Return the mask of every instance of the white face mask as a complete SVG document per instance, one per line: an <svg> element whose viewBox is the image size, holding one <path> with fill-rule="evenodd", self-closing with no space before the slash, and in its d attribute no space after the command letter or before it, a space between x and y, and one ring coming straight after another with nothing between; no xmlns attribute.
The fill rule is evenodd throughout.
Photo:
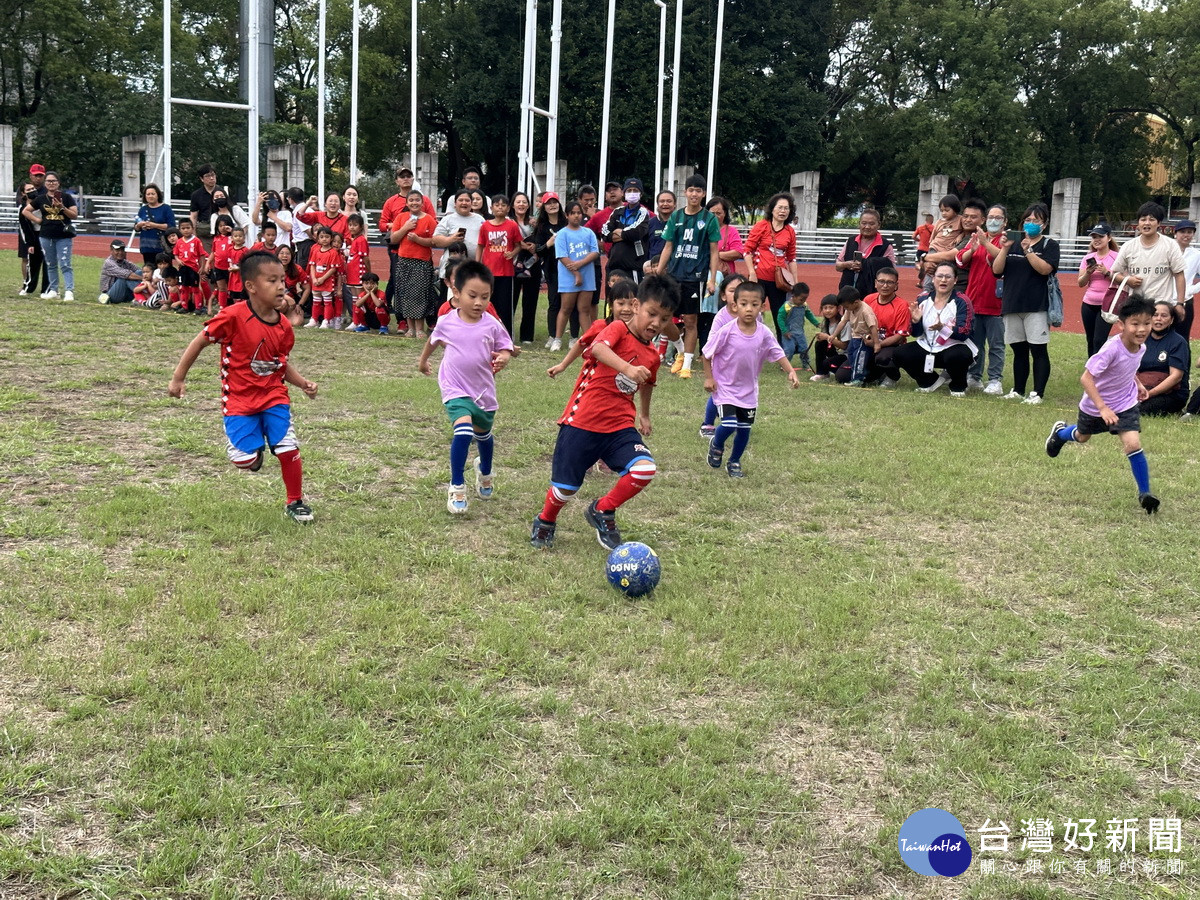
<svg viewBox="0 0 1200 900"><path fill-rule="evenodd" d="M640 200L641 194L637 191L629 191L624 194L626 203L631 204L637 204Z"/></svg>
<svg viewBox="0 0 1200 900"><path fill-rule="evenodd" d="M1001 219L989 218L986 222L986 229L989 233L994 234L999 233L1003 228L1003 220Z"/></svg>

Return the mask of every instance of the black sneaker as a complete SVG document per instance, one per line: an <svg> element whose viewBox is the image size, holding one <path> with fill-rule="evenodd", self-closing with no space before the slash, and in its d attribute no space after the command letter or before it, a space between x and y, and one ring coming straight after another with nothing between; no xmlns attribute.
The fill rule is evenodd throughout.
<svg viewBox="0 0 1200 900"><path fill-rule="evenodd" d="M285 514L294 521L301 524L312 522L314 518L312 511L302 499L287 504L285 510Z"/></svg>
<svg viewBox="0 0 1200 900"><path fill-rule="evenodd" d="M253 472L259 472L262 466L264 458L264 454L262 449L258 449L255 460L248 468L248 471Z"/></svg>
<svg viewBox="0 0 1200 900"><path fill-rule="evenodd" d="M623 542L615 520L615 512L602 512L597 509L597 501L593 501L585 510L585 518L589 525L595 529L598 542L608 550L616 549Z"/></svg>
<svg viewBox="0 0 1200 900"><path fill-rule="evenodd" d="M720 468L723 456L723 448L715 448L715 436L710 442L707 458L708 465L713 468Z"/></svg>
<svg viewBox="0 0 1200 900"><path fill-rule="evenodd" d="M1139 503L1149 516L1156 513L1160 505L1159 499L1149 492L1139 494Z"/></svg>
<svg viewBox="0 0 1200 900"><path fill-rule="evenodd" d="M1063 421L1057 421L1054 424L1046 441L1045 446L1047 454L1052 458L1057 457L1066 442L1057 435L1059 430L1066 427L1067 423Z"/></svg>
<svg viewBox="0 0 1200 900"><path fill-rule="evenodd" d="M532 522L530 541L531 546L538 549L551 549L554 545L556 523L543 521L539 516L535 516Z"/></svg>
<svg viewBox="0 0 1200 900"><path fill-rule="evenodd" d="M727 464L727 471L729 476L733 478L741 478L745 477L741 467L740 462L734 462L732 461Z"/></svg>

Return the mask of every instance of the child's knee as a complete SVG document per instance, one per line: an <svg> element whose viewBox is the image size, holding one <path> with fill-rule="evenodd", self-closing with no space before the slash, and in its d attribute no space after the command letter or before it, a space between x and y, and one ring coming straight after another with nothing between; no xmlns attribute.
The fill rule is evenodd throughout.
<svg viewBox="0 0 1200 900"><path fill-rule="evenodd" d="M1142 449L1140 441L1140 434L1137 432L1122 432L1120 435L1123 447L1126 454L1136 453Z"/></svg>
<svg viewBox="0 0 1200 900"><path fill-rule="evenodd" d="M657 473L656 464L653 459L641 459L636 461L630 466L629 471L630 476L636 480L648 485Z"/></svg>

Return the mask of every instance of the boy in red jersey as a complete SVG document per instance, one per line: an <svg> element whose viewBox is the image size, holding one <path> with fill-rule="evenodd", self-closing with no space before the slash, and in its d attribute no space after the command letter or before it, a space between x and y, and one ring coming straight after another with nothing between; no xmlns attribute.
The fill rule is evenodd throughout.
<svg viewBox="0 0 1200 900"><path fill-rule="evenodd" d="M370 330L367 324L367 310L373 310L379 324L379 334L388 336L390 319L384 293L379 290L379 276L369 271L363 276L363 290L357 294L352 311L353 331L361 333Z"/></svg>
<svg viewBox="0 0 1200 900"><path fill-rule="evenodd" d="M168 388L169 397L183 397L187 373L204 348L211 343L221 343L222 400L229 460L236 466L253 472L261 468L265 446L279 459L287 496L286 516L300 523L313 521L312 511L303 500L302 469L298 442L292 426L287 382L296 386L313 399L319 387L299 374L287 358L295 342L292 326L285 315L288 305L283 265L270 253L258 252L244 256L240 264L248 302L230 305L209 321L183 352Z"/></svg>
<svg viewBox="0 0 1200 900"><path fill-rule="evenodd" d="M229 290L225 294L224 301L219 308L223 309L231 303L248 299L244 286L244 280L240 267L241 260L252 251L247 249L244 243L245 237L244 230L240 227L234 229L231 235L231 244L226 251L228 262L228 278L227 282Z"/></svg>
<svg viewBox="0 0 1200 900"><path fill-rule="evenodd" d="M612 550L623 542L615 521L615 511L649 484L657 469L642 436L651 434L650 402L660 358L652 341L670 321L679 299L678 284L667 276L648 275L638 288L638 300L630 321L614 321L596 337L559 423L560 429L553 458L551 482L542 512L533 519L530 542L536 549L553 547L557 517L567 501L579 491L586 471L599 459L621 476L611 490L588 507L584 514L602 546ZM637 392L640 398L636 411L633 396Z"/></svg>
<svg viewBox="0 0 1200 900"><path fill-rule="evenodd" d="M323 226L316 229L317 246L310 251L308 268L313 295L312 315L314 319L323 319L319 328L340 330L343 311L338 278L342 262L341 253L332 246L334 231Z"/></svg>
<svg viewBox="0 0 1200 900"><path fill-rule="evenodd" d="M190 309L199 314L204 314L204 301L200 286L200 271L207 257L202 241L195 234L194 226L189 218L179 222L180 237L172 249L180 274L181 294L185 310Z"/></svg>

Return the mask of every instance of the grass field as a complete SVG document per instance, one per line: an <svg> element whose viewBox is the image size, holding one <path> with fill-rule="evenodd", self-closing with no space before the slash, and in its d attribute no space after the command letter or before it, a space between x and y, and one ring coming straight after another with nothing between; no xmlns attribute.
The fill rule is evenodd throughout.
<svg viewBox="0 0 1200 900"><path fill-rule="evenodd" d="M315 524L288 522L276 463L257 476L234 471L224 457L214 350L194 367L183 402L165 397L170 371L201 320L91 303L99 260L78 260L79 303L17 299L14 258L5 257L0 281L0 897L200 898L619 897L1189 898L1200 895L1200 698L1198 430L1171 420L1145 422L1144 440L1162 513L1144 516L1117 441L1099 438L1049 461L1042 446L1051 422L1074 417L1083 338L1056 334L1048 402L1037 409L977 395L964 399L806 384L794 392L769 368L742 481L708 470L697 434L703 382L661 377L650 440L661 475L619 514L626 536L657 548L665 576L652 598L630 603L605 585L600 550L581 513L609 480L596 475L563 513L554 552L533 552L525 541L547 483L555 426L571 382L543 375L552 358L540 350L521 355L499 378L496 498L453 520L445 511L448 428L434 381L417 374L415 341L338 333L300 333L292 361L322 388L317 401L292 393ZM896 836L907 815L933 805L957 815L978 854L980 826L1004 820L1013 837L991 876L977 862L959 879L919 877L900 861ZM1106 820L1139 819L1134 873L1103 847ZM1147 852L1149 818L1182 819L1182 853ZM1054 820L1054 854L1021 851L1021 819ZM1092 852L1061 852L1065 819L1097 819Z"/></svg>

